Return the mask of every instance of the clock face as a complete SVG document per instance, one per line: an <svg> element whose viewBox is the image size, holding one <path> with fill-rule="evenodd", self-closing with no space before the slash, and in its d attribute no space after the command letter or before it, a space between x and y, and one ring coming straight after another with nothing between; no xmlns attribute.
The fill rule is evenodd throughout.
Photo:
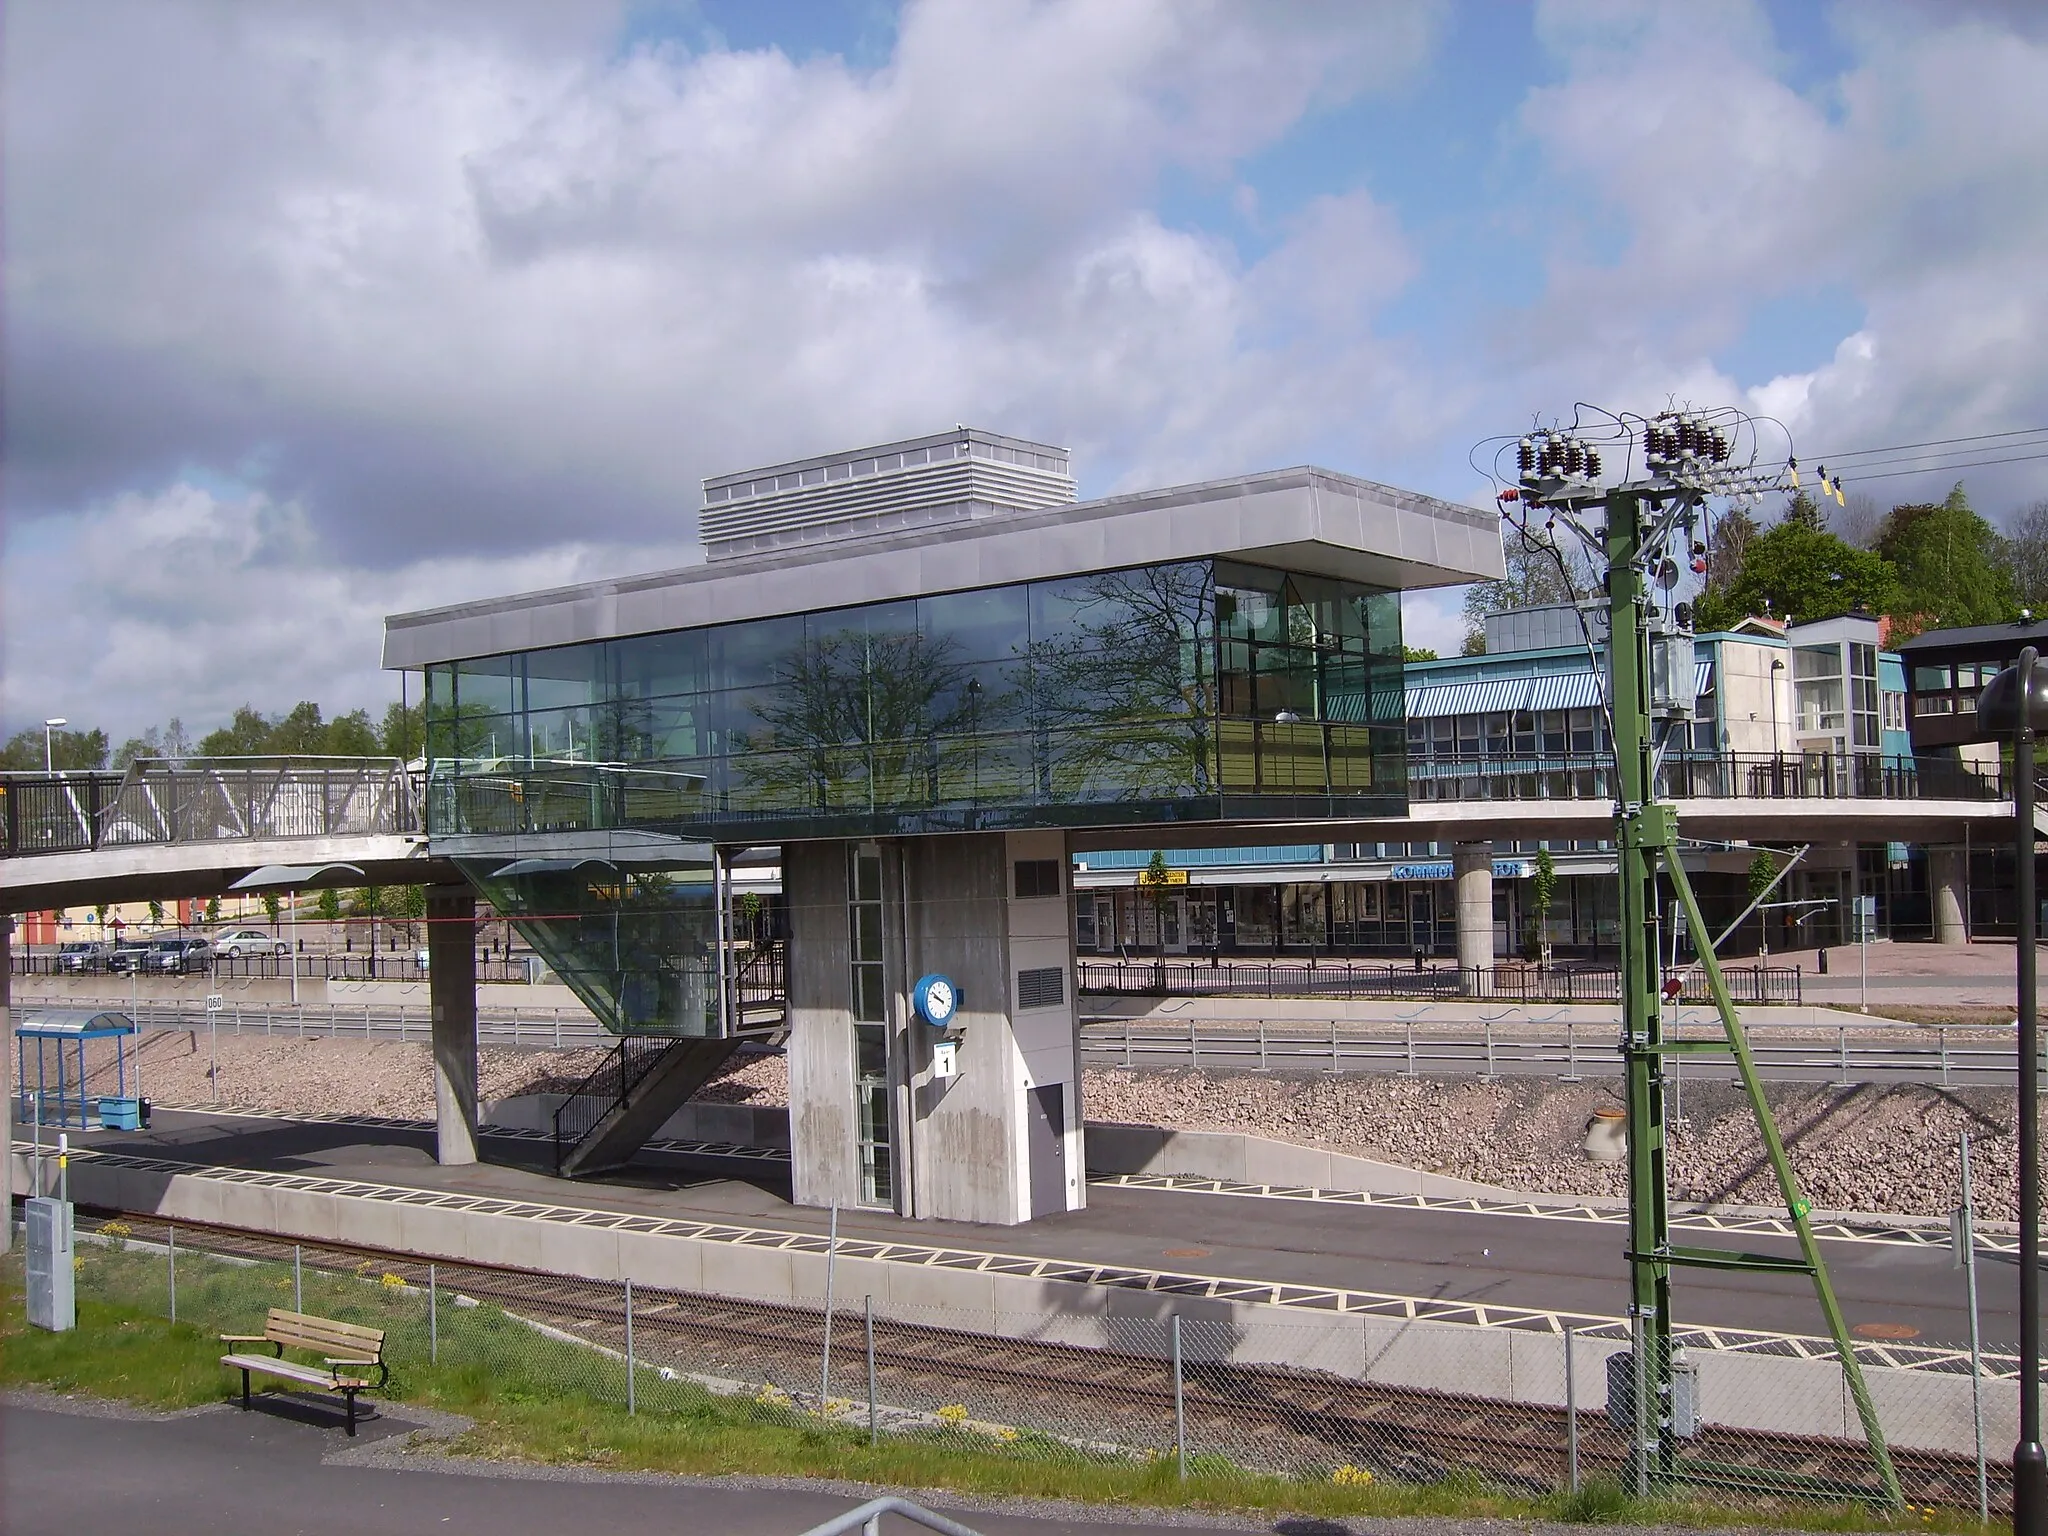
<svg viewBox="0 0 2048 1536"><path fill-rule="evenodd" d="M955 1002L953 990L949 983L942 979L933 981L927 989L927 1011L933 1019L945 1019L953 1013Z"/></svg>

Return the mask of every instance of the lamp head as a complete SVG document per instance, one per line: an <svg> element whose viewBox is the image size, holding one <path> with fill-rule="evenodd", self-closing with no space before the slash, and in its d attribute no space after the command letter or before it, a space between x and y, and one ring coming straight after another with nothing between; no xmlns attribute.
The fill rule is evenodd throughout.
<svg viewBox="0 0 2048 1536"><path fill-rule="evenodd" d="M64 717L47 718L43 723L47 729L53 729L60 728L68 724L68 719Z"/></svg>
<svg viewBox="0 0 2048 1536"><path fill-rule="evenodd" d="M2018 727L2021 712L2020 681L2022 665L2016 664L1999 672L1980 694L1977 710L1978 723L1988 734L2009 735ZM2030 697L2024 705L2028 722L2035 731L2048 730L2048 666L2036 661L2031 671Z"/></svg>

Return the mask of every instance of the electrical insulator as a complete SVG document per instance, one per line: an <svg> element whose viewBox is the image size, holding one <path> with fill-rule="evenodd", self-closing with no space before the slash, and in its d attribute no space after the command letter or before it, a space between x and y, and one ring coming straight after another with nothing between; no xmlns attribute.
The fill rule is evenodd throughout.
<svg viewBox="0 0 2048 1536"><path fill-rule="evenodd" d="M1533 471L1535 462L1534 444L1531 439L1524 437L1518 444L1517 455L1520 474L1525 478L1529 477Z"/></svg>
<svg viewBox="0 0 2048 1536"><path fill-rule="evenodd" d="M1585 456L1585 472L1589 477L1597 479L1601 473L1601 460L1597 449L1587 448Z"/></svg>
<svg viewBox="0 0 2048 1536"><path fill-rule="evenodd" d="M1573 475L1580 474L1584 468L1584 456L1581 444L1575 439L1567 440L1564 451L1564 466L1567 473Z"/></svg>

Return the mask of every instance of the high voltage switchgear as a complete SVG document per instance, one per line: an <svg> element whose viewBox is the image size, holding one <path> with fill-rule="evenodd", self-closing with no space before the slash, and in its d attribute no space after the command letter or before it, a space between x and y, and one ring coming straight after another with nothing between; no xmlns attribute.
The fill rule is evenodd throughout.
<svg viewBox="0 0 2048 1536"><path fill-rule="evenodd" d="M1797 467L1781 426L1731 410L1669 409L1653 415L1615 414L1581 405L1571 422L1481 444L1473 463L1496 484L1505 533L1533 559L1554 561L1569 591L1583 572L1602 590L1578 603L1583 626L1588 608L1606 609L1605 706L1612 740L1621 945L1621 1030L1629 1178L1630 1366L1609 1397L1631 1419L1629 1479L1644 1494L1700 1484L1866 1496L1900 1507L1901 1490L1878 1417L1809 1221L1809 1208L1787 1156L1698 903L1682 864L1676 810L1656 798L1657 771L1665 751L1694 710L1691 607L1678 596L1686 577L1706 574L1718 511L1799 486ZM1684 1454L1696 1426L1686 1367L1672 1350L1671 1276L1682 1267L1806 1276L1812 1284L1869 1448L1875 1487L1817 1486L1812 1478ZM1667 1058L1704 1051L1732 1054L1798 1241L1798 1258L1674 1244L1670 1232L1664 1086ZM1668 1038L1665 1018L1684 988L1660 961L1660 875L1676 901L1726 1041ZM1601 643L1587 626L1586 645L1597 656Z"/></svg>

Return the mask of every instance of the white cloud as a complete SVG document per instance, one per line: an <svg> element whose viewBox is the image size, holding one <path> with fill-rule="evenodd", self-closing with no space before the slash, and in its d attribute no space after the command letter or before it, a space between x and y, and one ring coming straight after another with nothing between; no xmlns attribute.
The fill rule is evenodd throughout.
<svg viewBox="0 0 2048 1536"><path fill-rule="evenodd" d="M12 644L0 706L22 720L59 711L80 722L106 725L116 739L176 714L200 732L246 702L275 711L310 697L334 714L368 706L376 716L399 691L396 677L378 671L382 616L388 611L576 580L627 559L651 569L677 561L680 550L606 551L575 543L500 557L484 555L423 561L391 571L373 572L337 563L303 504L180 481L152 495L127 494L26 532L7 563L5 594Z"/></svg>
<svg viewBox="0 0 2048 1536"><path fill-rule="evenodd" d="M1700 12L1618 0L1546 5L1539 29L1566 69L1562 83L1531 92L1520 121L1548 156L1552 203L1576 210L1561 220L1548 293L1536 314L1517 317L1518 359L1533 378L1567 380L1581 396L1655 408L1667 393L1715 403L1745 398L1789 421L1807 451L1883 445L2048 422L2048 358L2033 341L2048 323L2048 286L2039 281L2039 252L2048 241L2048 100L2030 85L2048 65L2048 37L1965 11L1891 5L1841 5L1830 14L1851 62L1837 77L1803 89L1791 83L1760 5L1726 5L1704 26ZM1774 379L1727 379L1708 359L1738 338L1759 304L1828 289L1851 293L1865 310L1815 369ZM1591 255L1600 222L1619 220L1623 247L1611 260ZM2019 483L1979 474L1983 501ZM1926 489L1880 480L1877 495Z"/></svg>

